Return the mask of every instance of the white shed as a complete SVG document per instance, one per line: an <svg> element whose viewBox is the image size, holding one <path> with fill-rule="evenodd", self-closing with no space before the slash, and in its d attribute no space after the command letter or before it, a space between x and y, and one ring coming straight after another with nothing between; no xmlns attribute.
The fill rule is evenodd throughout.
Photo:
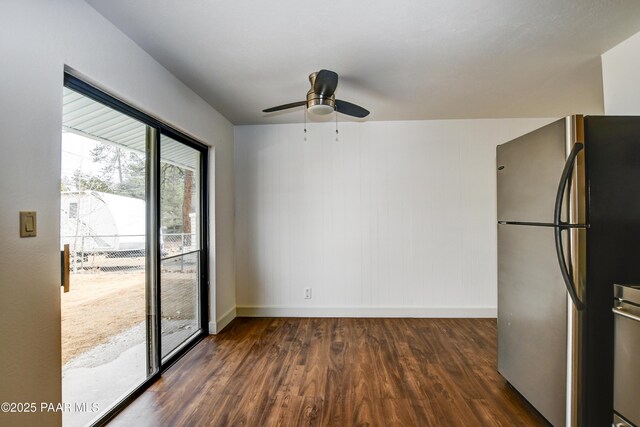
<svg viewBox="0 0 640 427"><path fill-rule="evenodd" d="M145 249L145 223L146 217L145 202L139 199L106 193L86 190L88 191L71 191L61 192L61 245L70 244L72 250L83 252L120 252L143 253Z"/></svg>

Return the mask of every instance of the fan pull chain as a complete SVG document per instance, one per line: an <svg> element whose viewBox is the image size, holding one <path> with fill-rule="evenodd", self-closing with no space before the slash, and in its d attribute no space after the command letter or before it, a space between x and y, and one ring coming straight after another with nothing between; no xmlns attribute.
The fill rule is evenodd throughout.
<svg viewBox="0 0 640 427"><path fill-rule="evenodd" d="M307 119L307 110L305 105L304 112L304 141L307 141L307 129L306 125Z"/></svg>
<svg viewBox="0 0 640 427"><path fill-rule="evenodd" d="M335 117L336 131L335 129L336 135L336 139L334 140L338 141L339 140L338 135L339 134L338 127L338 117L337 108L335 111Z"/></svg>

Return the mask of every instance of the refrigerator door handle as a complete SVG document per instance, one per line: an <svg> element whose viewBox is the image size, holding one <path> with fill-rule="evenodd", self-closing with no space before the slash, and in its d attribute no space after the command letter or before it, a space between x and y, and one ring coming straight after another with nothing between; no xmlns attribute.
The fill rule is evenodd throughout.
<svg viewBox="0 0 640 427"><path fill-rule="evenodd" d="M556 251L562 275L567 291L573 302L577 310L582 311L584 308L584 304L578 297L575 284L566 262L562 241L562 230L571 228L580 225L576 224L568 224L562 221L561 217L564 194L571 177L576 159L580 151L584 148L584 144L577 142L574 145L566 161L561 177L556 197L554 213L554 232Z"/></svg>

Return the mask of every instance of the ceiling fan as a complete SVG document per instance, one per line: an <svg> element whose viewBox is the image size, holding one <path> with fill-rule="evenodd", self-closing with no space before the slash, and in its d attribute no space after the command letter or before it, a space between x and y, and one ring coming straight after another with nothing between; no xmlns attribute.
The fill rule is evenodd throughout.
<svg viewBox="0 0 640 427"><path fill-rule="evenodd" d="M332 71L322 69L309 75L309 79L311 84L311 89L307 92L306 101L302 101L281 105L263 110L263 112L268 113L292 108L305 105L309 112L318 115L326 115L336 111L343 114L349 115L354 117L363 118L369 115L369 111L355 104L337 99L335 99L335 92L338 81L338 74Z"/></svg>

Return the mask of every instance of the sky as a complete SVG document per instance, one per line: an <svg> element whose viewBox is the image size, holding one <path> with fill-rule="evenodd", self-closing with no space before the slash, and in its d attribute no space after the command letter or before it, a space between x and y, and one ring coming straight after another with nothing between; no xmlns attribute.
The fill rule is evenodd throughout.
<svg viewBox="0 0 640 427"><path fill-rule="evenodd" d="M100 142L69 132L62 131L62 147L61 170L61 178L72 177L75 170L80 169L85 173L100 174L101 164L92 162L92 158L90 151L97 146Z"/></svg>

